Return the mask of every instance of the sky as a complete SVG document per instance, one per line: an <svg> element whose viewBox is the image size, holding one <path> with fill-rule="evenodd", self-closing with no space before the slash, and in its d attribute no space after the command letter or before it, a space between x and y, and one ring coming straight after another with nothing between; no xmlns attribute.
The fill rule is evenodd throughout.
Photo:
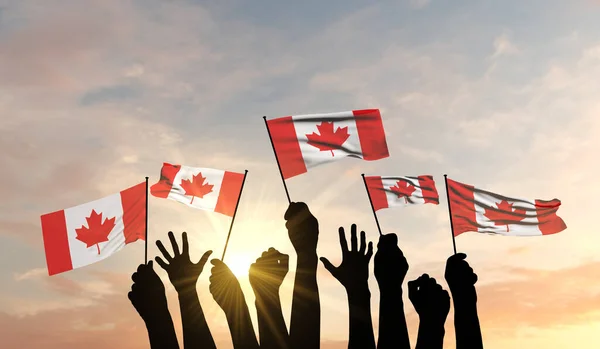
<svg viewBox="0 0 600 349"><path fill-rule="evenodd" d="M479 312L486 348L598 348L600 324L600 241L596 229L596 197L600 197L597 154L600 149L600 21L600 2L593 0L532 0L524 1L460 0L306 1L178 0L0 0L0 283L0 336L3 348L148 348L144 324L127 299L132 274L143 259L143 242L129 245L117 254L97 264L51 277L47 275L39 216L100 198L145 180L158 181L162 162L249 172L226 258L242 284L256 327L254 300L246 274L250 264L271 246L290 256L290 267L281 292L285 318L288 324L296 258L282 219L288 205L262 118L372 108L381 110L391 157L373 162L348 159L318 167L287 181L292 200L306 202L320 222L318 255L340 262L337 228L355 223L376 243L378 233L360 175L434 175L441 203L379 211L383 231L396 233L410 265L407 281L427 272L446 288L442 273L452 246L442 175L508 196L563 201L559 213L569 228L553 236L519 238L465 233L455 240L478 275ZM153 198L149 201L149 255L157 255L154 239L165 239L168 231L189 233L193 259L209 249L221 254L230 220L222 215L195 210L175 202ZM322 349L346 348L348 318L344 288L319 264L318 279L322 304ZM199 278L198 289L211 331L220 347L232 348L225 318L208 291L208 267ZM164 281L180 340L181 328L176 294L162 270L157 271ZM375 333L377 333L379 292L373 276L369 277ZM416 338L418 319L405 293L405 308L413 343ZM445 348L455 348L451 313L446 324Z"/></svg>

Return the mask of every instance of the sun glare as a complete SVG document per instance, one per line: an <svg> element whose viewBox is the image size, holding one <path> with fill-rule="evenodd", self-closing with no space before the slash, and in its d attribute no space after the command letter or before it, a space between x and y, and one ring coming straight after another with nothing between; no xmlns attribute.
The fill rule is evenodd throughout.
<svg viewBox="0 0 600 349"><path fill-rule="evenodd" d="M252 262L251 257L240 254L236 254L232 253L231 255L226 255L225 262L231 270L235 276L240 277L244 277L248 276L248 271Z"/></svg>

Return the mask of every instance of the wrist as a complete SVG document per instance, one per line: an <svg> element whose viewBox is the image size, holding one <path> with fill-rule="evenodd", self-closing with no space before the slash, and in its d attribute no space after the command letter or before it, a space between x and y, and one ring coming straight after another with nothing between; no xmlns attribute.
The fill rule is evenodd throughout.
<svg viewBox="0 0 600 349"><path fill-rule="evenodd" d="M195 295L197 294L197 290L195 286L196 285L186 285L182 286L178 286L176 289L176 293L177 292L179 297L182 297Z"/></svg>
<svg viewBox="0 0 600 349"><path fill-rule="evenodd" d="M381 296L402 296L403 293L401 283L378 283L378 284L380 291Z"/></svg>
<svg viewBox="0 0 600 349"><path fill-rule="evenodd" d="M420 328L422 327L428 331L433 331L433 333L445 333L445 326L446 318L441 319L437 318L419 317Z"/></svg>
<svg viewBox="0 0 600 349"><path fill-rule="evenodd" d="M347 293L348 301L351 303L365 301L370 301L371 295L371 294L367 284L363 287L348 289L346 289Z"/></svg>
<svg viewBox="0 0 600 349"><path fill-rule="evenodd" d="M279 290L279 288L273 288L268 290L254 291L255 299L257 304L260 303L262 304L267 303L279 303L280 299Z"/></svg>
<svg viewBox="0 0 600 349"><path fill-rule="evenodd" d="M296 255L297 253L298 260L317 260L318 262L318 256L317 254L316 249L310 249L300 250L301 251L296 250Z"/></svg>

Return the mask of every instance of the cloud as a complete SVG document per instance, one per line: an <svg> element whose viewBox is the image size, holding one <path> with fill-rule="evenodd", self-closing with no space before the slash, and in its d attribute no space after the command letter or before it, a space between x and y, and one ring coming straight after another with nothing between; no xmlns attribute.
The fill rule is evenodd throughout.
<svg viewBox="0 0 600 349"><path fill-rule="evenodd" d="M509 55L514 54L519 52L518 48L517 48L509 38L507 34L503 34L495 38L494 43L494 51L491 58L497 58L501 56Z"/></svg>
<svg viewBox="0 0 600 349"><path fill-rule="evenodd" d="M431 0L410 0L410 3L411 7L419 9L426 7L430 4Z"/></svg>

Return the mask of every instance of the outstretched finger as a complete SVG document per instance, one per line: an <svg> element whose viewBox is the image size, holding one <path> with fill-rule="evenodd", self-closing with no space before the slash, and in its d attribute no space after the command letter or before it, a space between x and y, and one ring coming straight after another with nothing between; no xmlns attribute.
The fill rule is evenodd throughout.
<svg viewBox="0 0 600 349"><path fill-rule="evenodd" d="M157 239L156 244L159 250L162 254L165 259L169 262L171 262L173 259L169 253L168 253L163 244L162 241L158 240Z"/></svg>
<svg viewBox="0 0 600 349"><path fill-rule="evenodd" d="M356 224L352 224L351 227L351 250L352 252L356 252L357 250L357 228Z"/></svg>
<svg viewBox="0 0 600 349"><path fill-rule="evenodd" d="M189 246L187 234L188 233L184 232L182 234L182 255L189 255Z"/></svg>
<svg viewBox="0 0 600 349"><path fill-rule="evenodd" d="M179 248L173 233L170 231L168 234L169 239L171 243L174 253L174 257L178 256L180 253Z"/></svg>
<svg viewBox="0 0 600 349"><path fill-rule="evenodd" d="M361 231L360 234L360 249L359 251L361 255L365 253L366 245L366 235L364 231Z"/></svg>
<svg viewBox="0 0 600 349"><path fill-rule="evenodd" d="M207 262L209 257L212 253L214 251L210 250L204 253L200 260L197 264L200 268L203 268L206 263Z"/></svg>
<svg viewBox="0 0 600 349"><path fill-rule="evenodd" d="M348 253L348 248L347 241L345 235L345 231L343 227L340 227L339 230L339 234L340 246L342 250L342 254L345 255Z"/></svg>
<svg viewBox="0 0 600 349"><path fill-rule="evenodd" d="M168 264L163 261L162 258L158 257L155 257L156 262L166 271L168 267Z"/></svg>
<svg viewBox="0 0 600 349"><path fill-rule="evenodd" d="M366 256L368 262L371 258L373 254L373 244L374 243L370 242L369 241L368 248Z"/></svg>
<svg viewBox="0 0 600 349"><path fill-rule="evenodd" d="M336 275L337 268L333 266L331 262L326 258L325 257L321 257L320 259L326 269L335 277Z"/></svg>

